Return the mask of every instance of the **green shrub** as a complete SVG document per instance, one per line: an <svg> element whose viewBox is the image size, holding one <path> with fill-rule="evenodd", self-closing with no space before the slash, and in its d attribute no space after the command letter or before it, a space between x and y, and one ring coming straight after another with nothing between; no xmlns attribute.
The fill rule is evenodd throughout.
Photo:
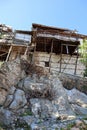
<svg viewBox="0 0 87 130"><path fill-rule="evenodd" d="M79 50L81 54L82 58L81 62L85 65L85 70L83 71L85 71L83 75L85 76L83 77L87 77L87 39L84 39L82 44L80 46Z"/></svg>

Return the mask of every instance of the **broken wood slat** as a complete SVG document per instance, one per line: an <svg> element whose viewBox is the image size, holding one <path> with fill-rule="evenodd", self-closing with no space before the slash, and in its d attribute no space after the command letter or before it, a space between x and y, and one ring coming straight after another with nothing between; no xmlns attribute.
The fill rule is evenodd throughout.
<svg viewBox="0 0 87 130"><path fill-rule="evenodd" d="M8 51L4 49L2 50L0 50L0 52L3 52L8 53Z"/></svg>
<svg viewBox="0 0 87 130"><path fill-rule="evenodd" d="M0 55L0 57L6 54L7 54L7 52L5 53Z"/></svg>

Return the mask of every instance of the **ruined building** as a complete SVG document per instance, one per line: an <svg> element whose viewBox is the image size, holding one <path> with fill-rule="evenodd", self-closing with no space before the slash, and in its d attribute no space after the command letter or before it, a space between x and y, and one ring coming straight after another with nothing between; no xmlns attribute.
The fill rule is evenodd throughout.
<svg viewBox="0 0 87 130"><path fill-rule="evenodd" d="M12 60L18 57L23 57L23 56L27 57L27 60L33 64L37 65L38 66L44 67L46 72L49 72L57 74L60 72L72 74L79 75L81 76L85 67L84 66L80 61L80 55L78 50L81 40L87 38L87 36L85 35L79 34L75 31L77 30L72 30L60 28L46 26L38 24L32 24L32 30L30 31L16 30L14 31L9 27L5 25L0 24L0 59L1 61L5 61Z"/></svg>

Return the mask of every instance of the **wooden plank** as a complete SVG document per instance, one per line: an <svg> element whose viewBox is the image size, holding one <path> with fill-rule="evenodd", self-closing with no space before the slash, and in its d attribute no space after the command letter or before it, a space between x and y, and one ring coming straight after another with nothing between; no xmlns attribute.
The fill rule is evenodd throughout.
<svg viewBox="0 0 87 130"><path fill-rule="evenodd" d="M68 44L61 44L65 46L67 45L68 46L76 46L78 45Z"/></svg>
<svg viewBox="0 0 87 130"><path fill-rule="evenodd" d="M7 54L7 52L6 52L2 54L0 54L0 57L2 57L2 56Z"/></svg>

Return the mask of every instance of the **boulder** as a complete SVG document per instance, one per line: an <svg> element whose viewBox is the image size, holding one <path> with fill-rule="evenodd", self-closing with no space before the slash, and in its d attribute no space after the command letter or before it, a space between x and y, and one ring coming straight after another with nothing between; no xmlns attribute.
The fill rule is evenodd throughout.
<svg viewBox="0 0 87 130"><path fill-rule="evenodd" d="M68 99L70 103L79 105L79 106L87 108L87 95L81 92L75 88L71 89L73 90L66 90L68 97Z"/></svg>
<svg viewBox="0 0 87 130"><path fill-rule="evenodd" d="M73 110L76 114L82 116L80 115L85 115L83 116L87 115L87 108L82 107L76 104L71 104Z"/></svg>
<svg viewBox="0 0 87 130"><path fill-rule="evenodd" d="M54 118L54 119L59 117L59 114L57 109L55 105L52 104L52 102L46 99L42 99L34 98L35 99L30 99L31 108L32 112L34 115L34 116L40 118L38 117L46 119L47 118Z"/></svg>
<svg viewBox="0 0 87 130"><path fill-rule="evenodd" d="M16 60L6 62L2 65L1 70L3 73L3 75L5 78L4 77L5 81L3 82L7 83L8 87L14 85L16 85L21 78L21 71L22 73L21 67L21 63L19 58L15 59ZM6 81L6 79L7 79L7 80ZM6 88L6 85L5 86Z"/></svg>
<svg viewBox="0 0 87 130"><path fill-rule="evenodd" d="M3 110L3 106L0 110L0 122L1 124L10 125L12 122L14 118L13 113L11 111L4 109Z"/></svg>
<svg viewBox="0 0 87 130"><path fill-rule="evenodd" d="M76 114L84 115L87 114L87 95L74 88L75 89L70 90L66 90L68 97L68 99L73 109Z"/></svg>
<svg viewBox="0 0 87 130"><path fill-rule="evenodd" d="M14 99L9 108L12 110L16 111L17 110L25 106L27 102L24 91L23 91L19 89L17 89L14 95Z"/></svg>
<svg viewBox="0 0 87 130"><path fill-rule="evenodd" d="M9 91L12 93L12 90L14 93L14 88L13 88L10 87L16 85L21 78L21 72L22 74L21 65L20 59L16 59L16 60L6 62L1 66L0 71L0 105L4 105L3 104L5 101ZM11 88L11 90L9 89ZM23 79L23 76L22 77Z"/></svg>
<svg viewBox="0 0 87 130"><path fill-rule="evenodd" d="M58 79L60 78L55 77L51 77L50 81L51 80L52 91L54 91L54 96L55 94L53 101L52 99L52 104L53 104L57 107L59 114L61 118L67 118L65 119L69 118L67 119L74 118L75 118L75 115L72 109L70 104L69 103L67 94L64 87L63 86L60 80Z"/></svg>
<svg viewBox="0 0 87 130"><path fill-rule="evenodd" d="M44 115L49 117L48 115L50 115L50 117L54 117L53 116L53 115L57 115L57 117L59 116L62 118L71 118L75 117L75 115L71 107L71 106L68 101L68 97L66 93L65 89L62 85L61 81L56 77L50 76L48 77L44 76L38 77L35 75L31 76L33 77L29 77L25 78L23 85L25 86L21 87L24 89L25 93L27 93L28 100L30 101L31 105L32 113L33 111L34 115L40 116L40 114L41 112L41 116L43 115L44 117ZM39 114L38 111L40 111L40 112ZM21 83L20 86L22 86ZM44 109L44 110L42 109L43 107ZM55 118L56 118L56 116L54 116ZM51 111L51 116L50 114ZM48 104L50 105L47 105Z"/></svg>
<svg viewBox="0 0 87 130"><path fill-rule="evenodd" d="M11 86L11 87L8 92L9 95L13 95L16 89L14 86Z"/></svg>
<svg viewBox="0 0 87 130"><path fill-rule="evenodd" d="M13 95L8 95L6 98L6 100L3 105L5 106L3 107L10 107L8 106L12 103L13 99Z"/></svg>

